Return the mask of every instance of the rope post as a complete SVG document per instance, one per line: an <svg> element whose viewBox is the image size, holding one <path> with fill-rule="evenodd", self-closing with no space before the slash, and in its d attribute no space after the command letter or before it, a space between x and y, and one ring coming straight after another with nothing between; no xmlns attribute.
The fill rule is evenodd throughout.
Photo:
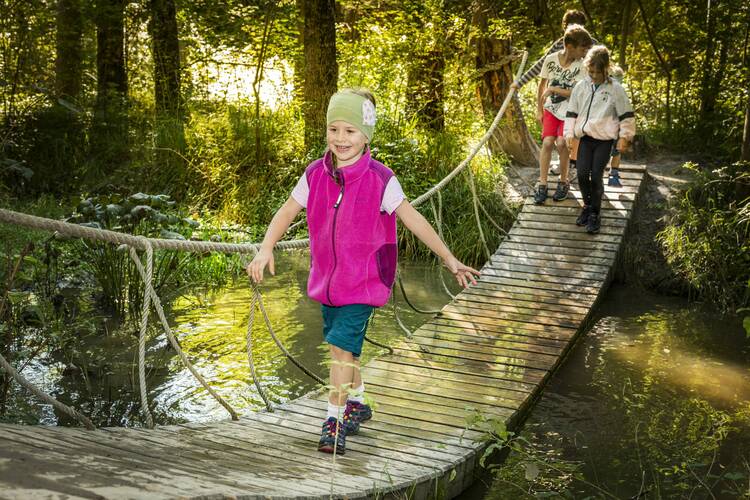
<svg viewBox="0 0 750 500"><path fill-rule="evenodd" d="M138 371L142 412L146 420L147 426L152 429L155 427L154 421L148 405L147 388L145 369L145 346L150 306L150 295L147 290L146 281L151 284L153 273L153 250L149 242L144 237L146 266L140 326L139 332L138 355ZM129 246L128 248L131 259L141 265L135 247Z"/></svg>

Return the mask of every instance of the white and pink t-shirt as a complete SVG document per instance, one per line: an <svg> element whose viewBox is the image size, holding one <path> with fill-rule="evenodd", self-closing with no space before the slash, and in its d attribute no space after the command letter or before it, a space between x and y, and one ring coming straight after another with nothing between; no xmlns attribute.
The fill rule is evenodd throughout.
<svg viewBox="0 0 750 500"><path fill-rule="evenodd" d="M406 198L402 188L397 178L393 175L388 182L384 191L380 209L391 215ZM292 198L305 208L307 208L307 202L309 194L309 187L306 175L303 173L293 190L291 194Z"/></svg>

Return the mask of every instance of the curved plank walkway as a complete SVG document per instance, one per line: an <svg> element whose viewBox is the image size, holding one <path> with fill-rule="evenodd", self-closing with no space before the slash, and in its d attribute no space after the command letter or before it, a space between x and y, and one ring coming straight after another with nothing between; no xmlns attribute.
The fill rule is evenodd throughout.
<svg viewBox="0 0 750 500"><path fill-rule="evenodd" d="M347 438L347 454L333 460L315 449L326 405L325 396L315 392L283 406L274 413L259 412L243 417L240 421L166 426L153 430L109 428L91 432L76 428L0 425L0 498L283 498L370 497L402 492L411 498L454 497L471 483L477 459L485 444L476 440L478 432L464 430L470 407L505 421L509 428L517 425L585 326L595 304L608 283L646 168L628 165L621 168L623 188L606 188L601 233L592 237L574 224L581 202L580 192L573 190L567 201L535 207L529 198L506 239L482 270L481 282L459 294L449 305L415 332L413 338L397 345L395 354L374 359L363 369L368 391L378 404L374 417L357 436Z"/></svg>

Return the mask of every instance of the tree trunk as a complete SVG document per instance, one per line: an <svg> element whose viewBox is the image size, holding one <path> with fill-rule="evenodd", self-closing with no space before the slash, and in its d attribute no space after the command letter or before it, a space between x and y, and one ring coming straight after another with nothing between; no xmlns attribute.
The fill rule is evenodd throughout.
<svg viewBox="0 0 750 500"><path fill-rule="evenodd" d="M97 38L97 109L102 110L114 105L119 107L125 100L127 93L127 79L124 54L124 8L127 0L98 0L96 16Z"/></svg>
<svg viewBox="0 0 750 500"><path fill-rule="evenodd" d="M483 1L473 17L473 23L480 33L475 37L476 67L480 75L477 89L481 102L486 124L491 123L510 89L514 76L511 69L512 55L512 47L509 39L501 40L487 35L490 8ZM525 122L518 98L514 97L490 143L490 148L493 153L501 151L507 154L515 162L521 165L535 165L538 161L538 147L531 137Z"/></svg>
<svg viewBox="0 0 750 500"><path fill-rule="evenodd" d="M716 17L712 11L716 6L712 7L712 1L708 0L706 28L706 46L702 68L701 91L701 98L699 114L700 116L700 123L704 124L712 110L711 84L713 76L712 66L714 62L715 52L715 37Z"/></svg>
<svg viewBox="0 0 750 500"><path fill-rule="evenodd" d="M81 12L80 0L58 0L57 5L56 22L57 26L56 35L55 85L56 95L76 102L81 92L81 74L83 59L82 49L83 19Z"/></svg>
<svg viewBox="0 0 750 500"><path fill-rule="evenodd" d="M149 26L152 44L155 114L155 138L156 152L154 156L160 169L167 176L159 176L172 180L182 175L182 153L185 148L185 142L183 120L183 103L181 93L181 67L179 47L179 34L177 22L175 0L151 0L150 5L151 15Z"/></svg>
<svg viewBox="0 0 750 500"><path fill-rule="evenodd" d="M335 0L302 0L304 21L304 30L303 34L305 67L304 94L303 114L305 123L305 146L308 151L315 148L320 148L325 142L324 137L326 122L326 112L328 100L337 91L338 71L336 53Z"/></svg>
<svg viewBox="0 0 750 500"><path fill-rule="evenodd" d="M748 87L746 92L748 96L746 102L744 118L744 124L742 140L741 155L741 160L750 162L750 87Z"/></svg>
<svg viewBox="0 0 750 500"><path fill-rule="evenodd" d="M445 121L444 112L444 82L445 60L443 51L439 49L434 49L425 54L416 54L407 72L406 107L408 117L415 117L420 124L431 130L438 131L444 130Z"/></svg>
<svg viewBox="0 0 750 500"><path fill-rule="evenodd" d="M623 71L627 71L627 51L630 29L632 0L625 0L623 10L621 30L621 34L619 42L619 64Z"/></svg>
<svg viewBox="0 0 750 500"><path fill-rule="evenodd" d="M127 116L126 101L128 89L124 50L124 10L127 0L99 0L96 7L97 51L97 94L90 146L92 155L95 160L92 164L92 170L86 173L90 181L96 181L105 171L110 172L120 164L127 160Z"/></svg>

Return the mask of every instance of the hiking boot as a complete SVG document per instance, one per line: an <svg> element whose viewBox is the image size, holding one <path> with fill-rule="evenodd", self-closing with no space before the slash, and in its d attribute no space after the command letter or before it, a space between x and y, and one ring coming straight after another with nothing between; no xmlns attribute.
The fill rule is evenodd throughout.
<svg viewBox="0 0 750 500"><path fill-rule="evenodd" d="M619 173L616 169L612 169L612 170L608 178L608 186L618 187L622 187L622 185L620 181Z"/></svg>
<svg viewBox="0 0 750 500"><path fill-rule="evenodd" d="M346 407L343 416L343 424L347 435L353 435L358 433L361 423L368 420L372 417L372 410L370 406L356 401L347 401Z"/></svg>
<svg viewBox="0 0 750 500"><path fill-rule="evenodd" d="M575 222L577 226L583 226L587 225L591 211L591 206L585 205L581 211Z"/></svg>
<svg viewBox="0 0 750 500"><path fill-rule="evenodd" d="M334 448L338 455L345 455L345 448L346 428L334 417L330 417L323 423L321 435L319 442L318 450L327 453L334 453Z"/></svg>
<svg viewBox="0 0 750 500"><path fill-rule="evenodd" d="M540 184L537 189L534 195L534 203L538 205L544 204L546 200L547 196L547 185Z"/></svg>
<svg viewBox="0 0 750 500"><path fill-rule="evenodd" d="M591 213L588 218L588 221L586 225L586 229L587 233L591 234L595 234L599 232L600 228L600 218L599 214L595 213Z"/></svg>
<svg viewBox="0 0 750 500"><path fill-rule="evenodd" d="M567 198L570 186L569 183L560 181L557 185L556 190L552 197L553 201L561 201Z"/></svg>

